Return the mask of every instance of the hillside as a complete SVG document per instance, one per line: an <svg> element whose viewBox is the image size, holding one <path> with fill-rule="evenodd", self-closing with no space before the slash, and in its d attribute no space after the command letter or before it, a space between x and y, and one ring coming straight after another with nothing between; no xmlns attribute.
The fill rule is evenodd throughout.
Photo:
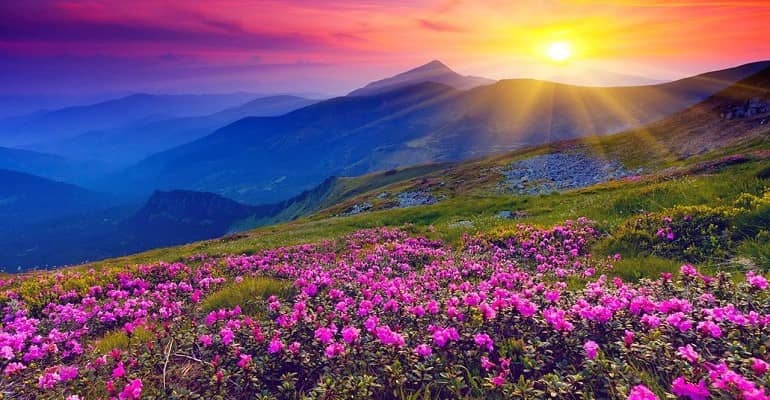
<svg viewBox="0 0 770 400"><path fill-rule="evenodd" d="M686 108L732 83L725 80L753 72L767 64L758 63L653 86L604 88L581 87L530 80L510 80L465 91L460 91L441 84L427 82L373 96L354 96L331 99L279 117L243 119L196 141L152 156L111 179L128 182L132 190L148 191L152 188L209 191L249 203L270 203L291 197L320 183L330 175L347 176L417 164L462 160L548 142L616 132L648 123Z"/></svg>

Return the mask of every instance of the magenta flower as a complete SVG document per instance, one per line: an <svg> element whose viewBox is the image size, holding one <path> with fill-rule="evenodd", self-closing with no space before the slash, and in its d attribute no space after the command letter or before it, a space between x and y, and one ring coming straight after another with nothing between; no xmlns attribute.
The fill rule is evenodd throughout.
<svg viewBox="0 0 770 400"><path fill-rule="evenodd" d="M299 351L301 347L301 345L299 342L295 341L296 342L292 342L288 347L288 351L293 354L297 354Z"/></svg>
<svg viewBox="0 0 770 400"><path fill-rule="evenodd" d="M705 382L701 380L697 385L686 381L688 380L681 376L673 381L672 386L672 391L676 396L685 397L691 400L708 400L710 395Z"/></svg>
<svg viewBox="0 0 770 400"><path fill-rule="evenodd" d="M693 364L699 360L699 354L693 349L692 345L688 344L678 348L678 352L679 356Z"/></svg>
<svg viewBox="0 0 770 400"><path fill-rule="evenodd" d="M770 370L770 365L766 362L760 359L754 358L752 358L752 367L751 365L752 370L757 376L761 376L768 372L769 368Z"/></svg>
<svg viewBox="0 0 770 400"><path fill-rule="evenodd" d="M270 342L268 346L268 353L273 354L277 353L282 351L284 347L284 344L279 337L274 337Z"/></svg>
<svg viewBox="0 0 770 400"><path fill-rule="evenodd" d="M420 344L415 347L415 351L419 356L423 357L427 357L431 355L432 354L432 350L430 346L426 344Z"/></svg>
<svg viewBox="0 0 770 400"><path fill-rule="evenodd" d="M746 275L746 279L749 284L757 289L764 290L768 288L768 281L762 276L757 274L753 271L749 271Z"/></svg>
<svg viewBox="0 0 770 400"><path fill-rule="evenodd" d="M484 333L479 333L474 336L474 341L479 347L484 348L488 351L492 353L494 346L494 342L488 334Z"/></svg>
<svg viewBox="0 0 770 400"><path fill-rule="evenodd" d="M315 330L315 338L321 342L322 343L327 344L331 342L333 338L334 334L333 330L327 327L321 327Z"/></svg>
<svg viewBox="0 0 770 400"><path fill-rule="evenodd" d="M331 358L333 358L345 352L345 346L340 343L330 343L325 349L325 353L326 357Z"/></svg>
<svg viewBox="0 0 770 400"><path fill-rule="evenodd" d="M628 400L659 400L657 396L648 388L645 386L640 384L632 388L627 399Z"/></svg>
<svg viewBox="0 0 770 400"><path fill-rule="evenodd" d="M247 368L251 363L252 359L252 356L247 354L242 354L239 356L239 360L237 363L238 367L242 368L243 369Z"/></svg>
<svg viewBox="0 0 770 400"><path fill-rule="evenodd" d="M358 340L360 334L360 330L354 327L349 326L344 328L343 327L342 334L343 340L347 343L351 344Z"/></svg>
<svg viewBox="0 0 770 400"><path fill-rule="evenodd" d="M591 340L589 340L584 344L583 348L585 352L586 358L589 360L593 360L596 358L598 351L599 347L597 343Z"/></svg>
<svg viewBox="0 0 770 400"><path fill-rule="evenodd" d="M112 377L115 378L120 378L124 376L125 375L125 371L124 367L123 362L118 362L117 366L113 369L112 373Z"/></svg>
<svg viewBox="0 0 770 400"><path fill-rule="evenodd" d="M141 379L134 379L127 384L124 388L119 395L119 400L129 400L140 399L142 390L142 383Z"/></svg>
<svg viewBox="0 0 770 400"><path fill-rule="evenodd" d="M211 345L212 343L212 339L210 335L206 334L202 334L199 338L199 342L205 347L207 347Z"/></svg>
<svg viewBox="0 0 770 400"><path fill-rule="evenodd" d="M624 344L628 347L629 347L633 344L635 336L634 332L625 329L624 334Z"/></svg>

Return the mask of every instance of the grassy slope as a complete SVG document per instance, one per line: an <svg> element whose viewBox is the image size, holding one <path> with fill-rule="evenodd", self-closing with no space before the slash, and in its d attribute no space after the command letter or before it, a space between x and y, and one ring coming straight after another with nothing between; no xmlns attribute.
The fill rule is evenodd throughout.
<svg viewBox="0 0 770 400"><path fill-rule="evenodd" d="M493 170L514 160L549 151L575 147L577 143L563 143L553 146L543 146L452 166L424 166L387 185L372 183L387 177L379 174L349 180L348 193L371 187L375 189L310 216L283 224L268 226L218 239L169 248L157 249L135 255L102 261L85 266L116 266L164 260L168 262L203 252L214 255L248 253L271 247L315 241L334 237L359 229L380 226L400 226L411 224L414 231L452 242L460 239L464 232L492 232L512 226L520 222L547 225L582 216L597 220L603 228L612 229L631 215L644 211L657 211L676 205L729 205L741 192L760 194L769 183L756 177L757 171L770 166L770 161L758 160L739 165L727 166L719 170L675 177L665 174L652 175L643 179L611 182L580 190L543 196L515 196L499 194L494 189L500 177ZM449 198L431 206L383 210L346 217L336 217L345 207L374 198L383 191L394 191L418 188L437 179L444 183L434 188ZM601 148L608 157L617 157L630 166L642 165L633 159L661 168L682 167L695 162L678 160L649 151L640 155L636 150L643 147L621 135L591 140L589 149ZM727 154L767 148L770 143L760 142L748 146L742 145L731 150L723 149L699 160L718 157ZM526 211L527 217L515 221L496 218L495 214L503 210ZM463 220L472 221L473 227L456 227L456 223Z"/></svg>

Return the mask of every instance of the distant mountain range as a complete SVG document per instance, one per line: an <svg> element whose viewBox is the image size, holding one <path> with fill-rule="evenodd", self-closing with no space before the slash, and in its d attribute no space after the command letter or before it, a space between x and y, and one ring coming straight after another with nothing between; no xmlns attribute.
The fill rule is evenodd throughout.
<svg viewBox="0 0 770 400"><path fill-rule="evenodd" d="M208 115L178 118L161 119L151 118L110 129L92 130L75 136L24 146L36 150L65 156L69 158L88 160L98 160L113 166L127 165L140 160L154 153L187 143L211 133L218 128L248 116L277 116L316 103L317 101L295 96L281 95L257 98L241 104Z"/></svg>
<svg viewBox="0 0 770 400"><path fill-rule="evenodd" d="M111 196L95 192L73 185L55 181L24 173L0 169L0 219L3 223L2 230L18 230L24 225L101 208L105 208L116 202Z"/></svg>
<svg viewBox="0 0 770 400"><path fill-rule="evenodd" d="M383 93L399 89L419 83L428 82L440 83L461 90L465 90L480 86L492 84L494 80L481 77L469 76L463 76L457 73L438 60L434 60L426 64L391 77L380 80L370 83L359 89L352 91L348 96L369 96Z"/></svg>
<svg viewBox="0 0 770 400"><path fill-rule="evenodd" d="M0 120L0 146L17 146L61 140L87 132L113 128L143 121L148 122L154 120L210 114L227 108L237 106L255 98L251 93L232 93L234 94L190 95L163 95L137 94L89 105L63 108L58 110L37 112L26 116L7 118Z"/></svg>
<svg viewBox="0 0 770 400"><path fill-rule="evenodd" d="M125 182L131 191L147 192L157 189L182 189L213 192L247 203L274 203L313 187L331 175L358 175L367 172L423 163L459 160L547 142L615 132L641 126L681 110L702 100L725 87L770 65L766 63L755 63L658 85L631 87L583 87L525 79L507 80L463 91L438 83L422 81L381 94L349 96L327 100L278 117L245 118L200 139L152 156L127 170L110 178L110 182Z"/></svg>

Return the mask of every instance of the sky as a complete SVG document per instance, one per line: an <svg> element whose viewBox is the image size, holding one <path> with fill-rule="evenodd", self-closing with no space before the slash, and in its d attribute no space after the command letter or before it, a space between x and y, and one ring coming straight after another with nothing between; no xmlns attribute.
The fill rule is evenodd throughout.
<svg viewBox="0 0 770 400"><path fill-rule="evenodd" d="M533 0L525 1L475 0L241 0L202 1L182 0L143 0L121 1L89 0L0 1L0 95L37 94L67 96L141 92L188 93L247 91L262 93L342 94L369 82L438 59L461 73L498 79L527 77L596 85L635 84L666 80L770 58L770 1L665 0ZM567 43L571 56L562 62L548 58L548 48L555 43Z"/></svg>

